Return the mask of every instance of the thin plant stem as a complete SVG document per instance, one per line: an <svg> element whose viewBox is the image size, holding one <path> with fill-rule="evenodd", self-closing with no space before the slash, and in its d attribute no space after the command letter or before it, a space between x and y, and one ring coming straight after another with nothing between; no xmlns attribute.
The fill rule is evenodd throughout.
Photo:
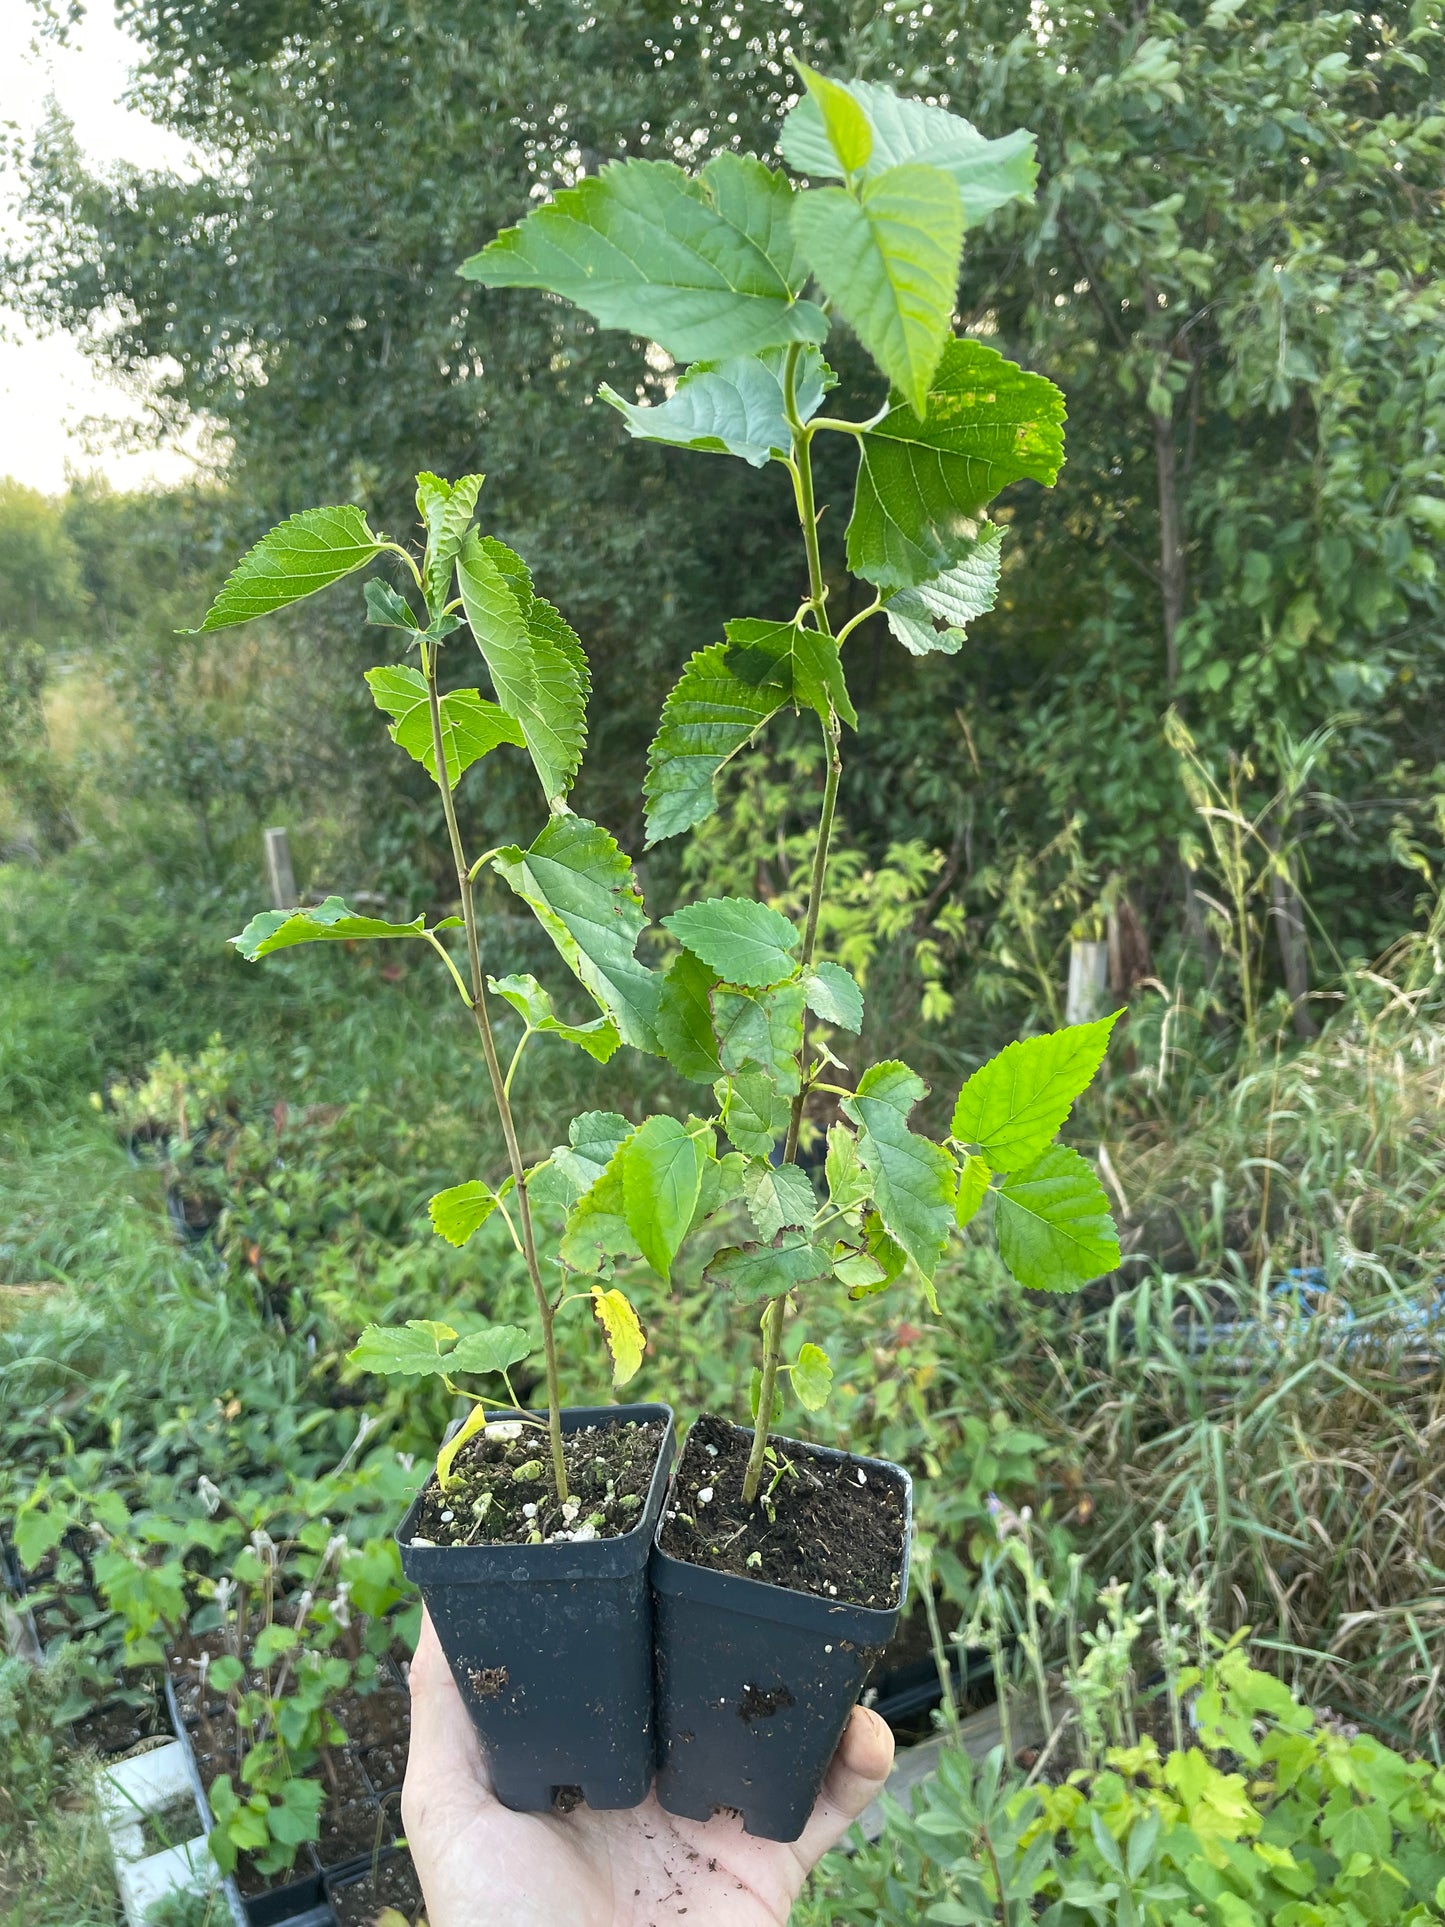
<svg viewBox="0 0 1445 1927"><path fill-rule="evenodd" d="M569 1496L565 1467L553 1309L540 1270L522 1158L506 1083L500 1064L488 1013L471 874L463 848L446 767L445 744L437 683L435 650L422 643L421 654L429 701L437 781L457 876L468 955L472 1009L503 1134L514 1184L523 1254L542 1326L552 1465L558 1500L565 1503Z"/></svg>
<svg viewBox="0 0 1445 1927"><path fill-rule="evenodd" d="M959 1744L959 1717L951 1665L942 1632L933 1585L931 1558L925 1553L919 1560L919 1583L929 1630L931 1648L941 1690L944 1721L951 1744Z"/></svg>
<svg viewBox="0 0 1445 1927"><path fill-rule="evenodd" d="M802 424L796 407L796 374L801 344L794 343L789 349L784 372L784 403L792 439L790 469L807 558L809 585L807 607L820 634L832 637L826 609L827 588L822 571L810 450L812 429ZM812 965L841 774L840 725L832 712L823 727L828 763L811 875L801 959L803 970ZM744 1504L755 1504L759 1492L772 1418L773 1396L781 1361L784 1314L783 1298L772 1300L763 1318L763 1355L759 1401L743 1488ZM785 1164L795 1161L808 1089L806 1070L808 1023L805 1011L799 1057L799 1090L792 1103L783 1156Z"/></svg>

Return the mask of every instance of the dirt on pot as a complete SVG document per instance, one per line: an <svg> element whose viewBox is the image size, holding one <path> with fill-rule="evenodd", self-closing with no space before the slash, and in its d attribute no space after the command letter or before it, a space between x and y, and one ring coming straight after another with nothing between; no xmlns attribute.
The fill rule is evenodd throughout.
<svg viewBox="0 0 1445 1927"><path fill-rule="evenodd" d="M515 1423L492 1424L465 1445L454 1463L452 1480L444 1491L434 1479L425 1492L413 1543L446 1546L553 1543L617 1537L632 1530L639 1521L667 1429L661 1421L587 1426L564 1436L564 1457L570 1494L566 1506L559 1504L552 1481L550 1453L545 1432Z"/></svg>
<svg viewBox="0 0 1445 1927"><path fill-rule="evenodd" d="M842 1603L887 1610L897 1603L903 1555L904 1497L894 1477L853 1459L831 1459L795 1442L774 1438L758 1501L749 1507L741 1497L752 1434L721 1419L704 1415L690 1431L664 1518L660 1546L671 1556L708 1569L748 1577Z"/></svg>

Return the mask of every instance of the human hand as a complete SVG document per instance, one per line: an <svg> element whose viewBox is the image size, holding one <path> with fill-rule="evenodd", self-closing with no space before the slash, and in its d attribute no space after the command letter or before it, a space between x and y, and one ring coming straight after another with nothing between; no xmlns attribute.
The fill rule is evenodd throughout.
<svg viewBox="0 0 1445 1927"><path fill-rule="evenodd" d="M887 1724L870 1710L855 1708L806 1829L797 1843L779 1843L751 1838L736 1815L699 1823L665 1814L653 1796L633 1811L593 1812L584 1807L566 1815L512 1812L497 1801L473 1725L426 1614L411 1671L412 1727L402 1806L407 1839L425 1897L429 1927L657 1927L685 1919L686 1927L785 1927L791 1907L811 1869L880 1791L892 1765L893 1743Z"/></svg>

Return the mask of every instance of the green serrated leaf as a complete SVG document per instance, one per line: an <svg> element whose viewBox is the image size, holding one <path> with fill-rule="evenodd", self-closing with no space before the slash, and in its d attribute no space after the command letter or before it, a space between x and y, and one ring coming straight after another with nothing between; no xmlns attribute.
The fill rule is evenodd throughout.
<svg viewBox="0 0 1445 1927"><path fill-rule="evenodd" d="M803 1041L804 987L799 981L753 992L737 990L718 984L709 995L722 1070L732 1075L753 1071L766 1073L781 1096L793 1097L801 1087L798 1057Z"/></svg>
<svg viewBox="0 0 1445 1927"><path fill-rule="evenodd" d="M873 1183L859 1156L857 1138L842 1123L834 1123L828 1130L825 1169L830 1204L846 1217L857 1212L858 1208L873 1196Z"/></svg>
<svg viewBox="0 0 1445 1927"><path fill-rule="evenodd" d="M1067 1119L1076 1098L1088 1087L1103 1060L1118 1012L1102 1019L1011 1043L979 1069L963 1085L952 1117L951 1136L960 1144L976 1145L995 1172L1015 1172L1035 1162Z"/></svg>
<svg viewBox="0 0 1445 1927"><path fill-rule="evenodd" d="M966 1227L976 1215L988 1190L992 1170L984 1157L969 1154L961 1162L955 1205L955 1217L959 1228Z"/></svg>
<svg viewBox="0 0 1445 1927"><path fill-rule="evenodd" d="M415 636L420 631L420 625L404 598L388 582L374 576L362 586L367 612L367 622L372 625L396 628Z"/></svg>
<svg viewBox="0 0 1445 1927"><path fill-rule="evenodd" d="M464 772L502 742L525 747L526 739L517 720L473 689L446 692L438 701L449 788L454 789ZM365 672L376 706L395 719L388 730L393 740L436 779L434 738L427 685L423 673L409 665L390 665Z"/></svg>
<svg viewBox="0 0 1445 1927"><path fill-rule="evenodd" d="M832 710L851 727L857 727L857 717L847 691L837 644L831 637L797 624L745 619L728 622L724 628L730 643L726 664L737 678L762 690L776 689L783 699L814 710L826 724Z"/></svg>
<svg viewBox="0 0 1445 1927"><path fill-rule="evenodd" d="M742 1304L779 1297L796 1288L827 1276L833 1267L830 1255L812 1243L805 1232L782 1230L769 1242L722 1248L709 1262L703 1271L703 1282L729 1291Z"/></svg>
<svg viewBox="0 0 1445 1927"><path fill-rule="evenodd" d="M772 907L747 898L717 898L688 904L663 919L663 925L726 984L757 988L772 986L793 974L797 966L793 955L800 935L788 918Z"/></svg>
<svg viewBox="0 0 1445 1927"><path fill-rule="evenodd" d="M770 1242L784 1227L803 1227L811 1224L817 1207L812 1186L805 1172L793 1164L774 1166L764 1158L748 1160L743 1169L743 1188L749 1214L761 1240Z"/></svg>
<svg viewBox="0 0 1445 1927"><path fill-rule="evenodd" d="M499 704L520 726L549 805L555 805L566 795L580 766L586 735L586 703L589 685L579 643L554 609L534 596L525 582L502 566L503 544L483 542L474 530L468 533L456 559L457 577L467 621L488 668Z"/></svg>
<svg viewBox="0 0 1445 1927"><path fill-rule="evenodd" d="M793 234L816 279L890 383L921 417L924 412L932 378L950 328L956 299L965 217L960 189L948 173L922 163L906 163L866 178L855 192L828 186L798 195L793 208Z"/></svg>
<svg viewBox="0 0 1445 1927"><path fill-rule="evenodd" d="M600 1173L569 1209L558 1252L563 1263L572 1269L589 1275L610 1270L610 1260L620 1255L634 1253L637 1248L626 1219L623 1182L623 1158L632 1134L630 1128Z"/></svg>
<svg viewBox="0 0 1445 1927"><path fill-rule="evenodd" d="M722 1126L737 1150L748 1156L769 1157L776 1140L786 1130L789 1120L789 1105L776 1092L770 1078L760 1073L746 1073L721 1080L714 1086L714 1094L720 1108Z"/></svg>
<svg viewBox="0 0 1445 1927"><path fill-rule="evenodd" d="M473 1180L435 1194L429 1201L429 1214L434 1231L454 1246L462 1247L493 1213L498 1203L497 1195L481 1181Z"/></svg>
<svg viewBox="0 0 1445 1927"><path fill-rule="evenodd" d="M803 982L808 1008L823 1021L855 1034L861 1031L864 1012L863 994L855 979L842 965L824 961L804 974Z"/></svg>
<svg viewBox="0 0 1445 1927"><path fill-rule="evenodd" d="M634 439L738 457L759 468L790 453L792 432L785 411L783 372L788 350L768 349L756 355L724 361L700 361L686 371L667 400L650 406L629 403L604 383L598 393L623 416ZM837 381L815 348L807 347L799 357L794 378L795 403L799 420L805 424L819 410L824 394Z"/></svg>
<svg viewBox="0 0 1445 1927"><path fill-rule="evenodd" d="M850 1288L850 1293L856 1297L866 1296L885 1288L889 1281L884 1267L868 1253L839 1241L834 1248L834 1277Z"/></svg>
<svg viewBox="0 0 1445 1927"><path fill-rule="evenodd" d="M625 1118L616 1113L588 1112L575 1117L569 1126L569 1144L555 1148L546 1166L533 1172L528 1179L528 1191L546 1201L557 1200L570 1208L600 1176L633 1127Z"/></svg>
<svg viewBox="0 0 1445 1927"><path fill-rule="evenodd" d="M657 1037L662 1054L680 1075L692 1081L713 1083L722 1075L709 995L717 980L715 973L684 949L668 968L663 981L657 1017Z"/></svg>
<svg viewBox="0 0 1445 1927"><path fill-rule="evenodd" d="M598 1062L606 1063L620 1046L621 1039L616 1022L609 1013L584 1024L572 1024L555 1016L549 993L529 973L497 979L488 977L489 988L512 1006L532 1031L557 1036L578 1046Z"/></svg>
<svg viewBox="0 0 1445 1927"><path fill-rule="evenodd" d="M608 832L578 816L553 817L527 852L514 847L498 852L492 866L533 910L568 965L615 1020L623 1041L643 1050L658 1051L656 1024L662 979L636 958L634 949L647 920L630 864Z"/></svg>
<svg viewBox="0 0 1445 1927"><path fill-rule="evenodd" d="M364 916L350 910L342 898L333 895L315 907L294 911L258 912L238 936L228 940L250 962L285 948L311 942L424 937L428 932L424 916L402 925ZM461 919L452 916L431 927L436 931L460 926Z"/></svg>
<svg viewBox="0 0 1445 1927"><path fill-rule="evenodd" d="M647 805L647 840L648 846L692 827L712 813L717 803L715 780L724 767L783 705L786 695L773 686L754 687L741 680L728 666L729 645L716 644L693 655L664 704L659 729L650 748L644 792Z"/></svg>
<svg viewBox="0 0 1445 1927"><path fill-rule="evenodd" d="M429 1320L414 1320L401 1327L368 1324L348 1359L364 1370L387 1375L423 1376L444 1373L449 1369L445 1359L458 1335L449 1325Z"/></svg>
<svg viewBox="0 0 1445 1927"><path fill-rule="evenodd" d="M876 1065L865 1073L853 1098L842 1100L841 1109L859 1129L858 1153L874 1180L874 1202L886 1228L911 1257L926 1281L931 1279L945 1247L954 1215L956 1176L953 1160L943 1148L909 1130L906 1119L928 1090L923 1080L902 1063L895 1060Z"/></svg>
<svg viewBox="0 0 1445 1927"><path fill-rule="evenodd" d="M1047 378L1018 368L993 349L969 338L948 340L930 385L925 412L897 402L879 425L861 437L861 458L853 512L845 538L850 569L885 589L907 589L939 576L968 555L976 539L973 526L990 500L1009 483L1027 477L1051 486L1063 461L1064 397Z"/></svg>
<svg viewBox="0 0 1445 1927"><path fill-rule="evenodd" d="M816 125L820 128L828 149L830 164L823 171L829 174L838 173L848 179L865 169L872 155L873 137L867 114L849 90L799 61L796 65L817 115Z"/></svg>
<svg viewBox="0 0 1445 1927"><path fill-rule="evenodd" d="M371 533L362 510L350 505L301 511L275 527L242 558L226 581L195 634L241 624L274 612L318 592L372 561L382 550L386 539Z"/></svg>
<svg viewBox="0 0 1445 1927"><path fill-rule="evenodd" d="M676 1118L661 1115L650 1118L629 1138L621 1154L624 1214L631 1234L643 1256L664 1281L670 1281L671 1264L691 1226L700 1195L704 1165L713 1155L712 1133L686 1127Z"/></svg>
<svg viewBox="0 0 1445 1927"><path fill-rule="evenodd" d="M1008 1176L996 1196L995 1226L1000 1255L1013 1277L1026 1288L1062 1292L1073 1291L1116 1268L1121 1258L1116 1232L1102 1185L1083 1157L1071 1148L1053 1144L1033 1165Z"/></svg>
<svg viewBox="0 0 1445 1927"><path fill-rule="evenodd" d="M448 1374L504 1372L529 1355L533 1348L525 1329L512 1325L501 1325L460 1336L448 1356Z"/></svg>
<svg viewBox="0 0 1445 1927"><path fill-rule="evenodd" d="M885 603L884 613L894 637L913 655L957 653L965 641L967 624L995 606L1000 575L1002 528L986 523L969 549L951 568L912 589L900 590Z"/></svg>
<svg viewBox="0 0 1445 1927"><path fill-rule="evenodd" d="M1022 129L994 140L984 137L966 120L940 107L900 98L887 86L861 80L829 82L856 102L866 119L872 138L871 150L861 169L865 177L907 162L921 162L949 173L959 189L967 223L971 228L1010 200L1032 200L1037 176L1034 135ZM841 177L852 171L844 165L811 90L798 101L785 120L780 143L785 158L793 169L816 178Z"/></svg>
<svg viewBox="0 0 1445 1927"><path fill-rule="evenodd" d="M827 1402L833 1383L833 1370L827 1353L816 1344L805 1343L800 1349L790 1374L793 1391L799 1402L810 1413L820 1411Z"/></svg>
<svg viewBox="0 0 1445 1927"><path fill-rule="evenodd" d="M562 192L463 264L461 274L490 287L540 287L571 300L604 325L654 340L680 361L730 358L797 341L819 343L826 337L827 319L814 304L797 299L807 273L797 257L788 224L792 193L790 183L755 160L724 152L692 178L670 162L636 159L606 164L599 173Z"/></svg>
<svg viewBox="0 0 1445 1927"><path fill-rule="evenodd" d="M637 1373L645 1353L646 1341L640 1320L632 1304L620 1290L594 1285L591 1293L594 1313L602 1326L613 1364L613 1382L615 1386L625 1385Z"/></svg>
<svg viewBox="0 0 1445 1927"><path fill-rule="evenodd" d="M436 476L424 473L417 478L417 507L427 530L427 549L422 573L429 612L438 615L448 599L453 567L468 532L484 477L480 474L463 476L453 485Z"/></svg>

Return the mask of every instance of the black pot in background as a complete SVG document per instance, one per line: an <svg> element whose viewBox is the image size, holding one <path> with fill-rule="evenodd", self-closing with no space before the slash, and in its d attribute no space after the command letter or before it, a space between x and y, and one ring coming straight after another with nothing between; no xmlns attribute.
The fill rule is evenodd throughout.
<svg viewBox="0 0 1445 1927"><path fill-rule="evenodd" d="M419 1493L397 1531L404 1571L419 1586L455 1678L482 1740L498 1799L516 1811L548 1811L560 1789L575 1790L594 1809L626 1809L642 1803L651 1787L655 1764L652 1606L647 1574L649 1554L668 1483L674 1447L674 1414L666 1404L566 1409L561 1416L565 1433L593 1425L666 1421L662 1447L637 1525L624 1535L581 1543L432 1547L411 1545L421 1502Z"/></svg>
<svg viewBox="0 0 1445 1927"><path fill-rule="evenodd" d="M898 1604L885 1610L861 1607L698 1566L673 1557L654 1544L651 1567L656 1622L658 1797L666 1812L704 1822L719 1808L738 1810L749 1835L793 1842L803 1831L848 1718L877 1657L892 1636L906 1600L913 1488L907 1471L891 1463L779 1438L777 1444L863 1468L902 1487L904 1535Z"/></svg>

